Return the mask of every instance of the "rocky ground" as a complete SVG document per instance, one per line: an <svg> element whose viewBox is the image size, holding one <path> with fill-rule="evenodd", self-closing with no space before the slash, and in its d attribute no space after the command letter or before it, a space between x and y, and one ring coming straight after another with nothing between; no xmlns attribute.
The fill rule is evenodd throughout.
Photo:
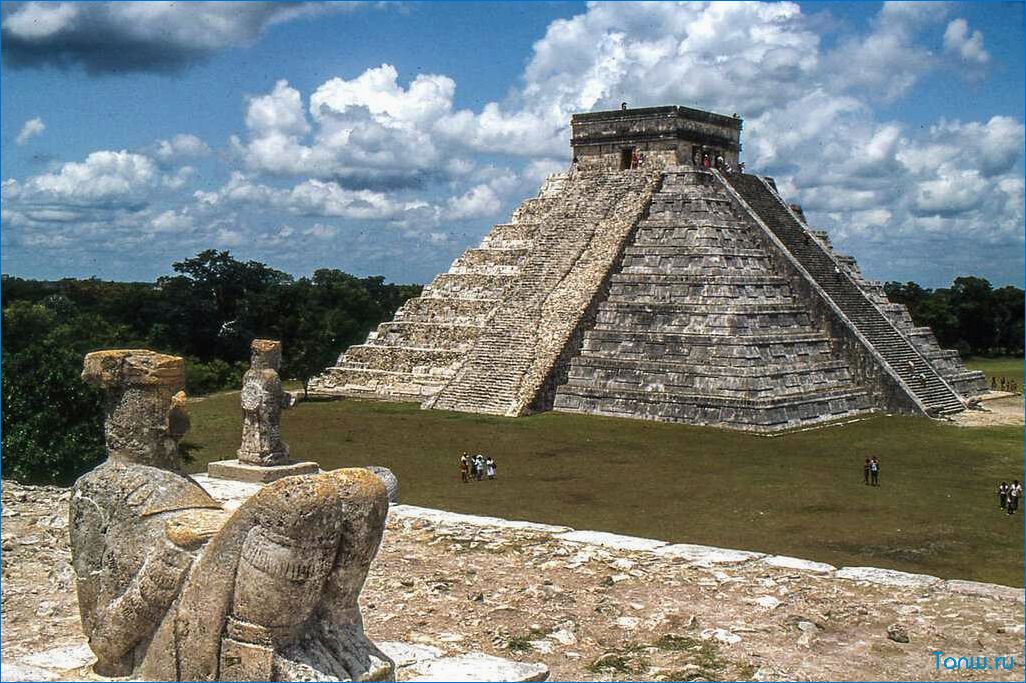
<svg viewBox="0 0 1026 683"><path fill-rule="evenodd" d="M841 568L798 560L623 537L398 506L391 512L385 539L362 598L367 631L374 639L430 646L448 654L485 653L528 662L545 662L555 680L696 680L700 679L809 680L921 680L930 679L1023 680L1023 590L863 568ZM88 655L79 626L66 534L67 489L28 487L5 481L3 485L2 648L6 670L67 669L66 676L85 675ZM947 657L1015 656L1015 670L947 671L935 667L938 649Z"/></svg>
<svg viewBox="0 0 1026 683"><path fill-rule="evenodd" d="M953 416L952 420L958 425L971 427L1007 425L1020 426L1024 425L1024 398L1022 394L992 391L985 395L978 404L977 409L964 411Z"/></svg>

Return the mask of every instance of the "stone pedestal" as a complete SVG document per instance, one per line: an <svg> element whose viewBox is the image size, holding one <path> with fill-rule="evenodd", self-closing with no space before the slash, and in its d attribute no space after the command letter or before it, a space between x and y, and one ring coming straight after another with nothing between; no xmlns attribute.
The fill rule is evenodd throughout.
<svg viewBox="0 0 1026 683"><path fill-rule="evenodd" d="M256 465L233 459L208 463L208 476L219 478L258 483L268 483L287 476L319 474L319 465L315 462L290 461L279 465Z"/></svg>

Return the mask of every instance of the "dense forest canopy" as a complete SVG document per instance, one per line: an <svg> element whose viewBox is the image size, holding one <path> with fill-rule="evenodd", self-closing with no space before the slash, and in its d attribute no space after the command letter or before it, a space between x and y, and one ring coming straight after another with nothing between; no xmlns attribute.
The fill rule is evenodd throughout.
<svg viewBox="0 0 1026 683"><path fill-rule="evenodd" d="M2 276L2 290L3 474L23 481L67 483L103 459L101 395L78 379L84 354L95 349L137 347L187 357L187 392L194 395L238 387L248 365L250 340L269 337L283 341L282 377L308 382L350 345L361 342L376 325L389 318L404 301L420 293L421 286L388 284L380 277L359 278L337 270L323 269L298 279L256 261L237 261L229 252L209 250L173 265L174 274L148 284L71 279L49 282ZM1023 355L1024 291L1015 287L994 288L982 278L962 277L947 288L930 290L913 283L888 283L884 286L892 302L906 304L917 324L931 327L944 348L956 348L964 355Z"/></svg>
<svg viewBox="0 0 1026 683"><path fill-rule="evenodd" d="M986 279L975 277L960 277L955 279L950 288L926 289L913 282L904 283L888 282L884 287L890 302L906 305L916 325L931 327L942 347L956 349L964 356L1023 355L1024 343L1024 290L1013 286L1006 286L995 289Z"/></svg>
<svg viewBox="0 0 1026 683"><path fill-rule="evenodd" d="M84 353L105 348L146 348L187 358L187 391L191 396L239 386L249 361L249 343L254 338L271 338L283 341L282 376L304 382L334 362L340 350L361 341L377 324L389 318L405 300L420 293L421 286L387 284L382 277L359 278L335 269L319 269L309 278L296 278L257 262L236 260L229 252L209 250L173 265L175 274L148 284L69 279L49 283L2 276L3 475L26 481L66 483L103 459L101 394L79 380Z"/></svg>

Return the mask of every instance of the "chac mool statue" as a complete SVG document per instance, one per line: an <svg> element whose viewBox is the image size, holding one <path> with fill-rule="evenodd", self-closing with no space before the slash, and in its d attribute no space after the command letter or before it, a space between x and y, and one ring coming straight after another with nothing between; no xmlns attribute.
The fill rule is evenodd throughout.
<svg viewBox="0 0 1026 683"><path fill-rule="evenodd" d="M83 628L96 658L95 671L104 676L131 676L152 680L392 680L393 664L364 634L357 599L382 537L388 504L386 489L379 478L366 469L343 469L310 476L284 478L264 487L233 513L226 512L197 482L179 472L178 441L189 428L184 391L184 360L144 350L99 351L86 355L83 379L107 390L105 430L108 460L76 481L70 505L71 548Z"/></svg>

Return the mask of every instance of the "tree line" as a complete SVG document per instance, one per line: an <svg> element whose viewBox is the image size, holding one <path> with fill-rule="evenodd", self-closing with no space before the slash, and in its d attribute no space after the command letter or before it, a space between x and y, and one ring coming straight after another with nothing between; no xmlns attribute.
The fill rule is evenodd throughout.
<svg viewBox="0 0 1026 683"><path fill-rule="evenodd" d="M298 279L258 262L236 260L229 252L209 250L172 265L174 274L147 284L74 279L38 281L2 276L2 475L34 483L66 483L104 459L101 394L79 380L84 353L105 348L146 348L187 358L186 389L190 396L239 387L249 360L249 344L253 338L271 338L283 341L282 377L306 382L334 362L338 352L365 339L368 332L390 317L403 302L421 292L421 286L387 284L382 277L359 278L338 270L324 269ZM885 289L892 302L907 304L917 325L930 325L944 348L956 348L964 355L1022 355L1024 292L1016 287L994 288L983 278L962 277L945 289L928 290L914 283L887 282Z"/></svg>
<svg viewBox="0 0 1026 683"><path fill-rule="evenodd" d="M1024 290L1013 286L995 288L985 279L977 277L958 277L949 288L926 289L913 282L888 282L883 286L891 303L900 303L907 306L913 320L917 325L930 327L943 348L957 349L963 357L974 356L1022 356L1024 348Z"/></svg>
<svg viewBox="0 0 1026 683"><path fill-rule="evenodd" d="M282 377L307 381L333 363L339 351L364 340L368 332L390 317L405 300L419 294L422 286L389 284L381 277L359 278L335 269L316 270L311 277L296 278L258 262L236 260L229 252L209 250L172 265L175 274L146 283L72 279L38 281L2 276L2 423L3 475L27 482L66 483L104 459L101 394L79 380L84 353L106 348L145 348L186 358L186 392L193 396L238 387L249 362L249 344L253 338L271 338L283 341Z"/></svg>

